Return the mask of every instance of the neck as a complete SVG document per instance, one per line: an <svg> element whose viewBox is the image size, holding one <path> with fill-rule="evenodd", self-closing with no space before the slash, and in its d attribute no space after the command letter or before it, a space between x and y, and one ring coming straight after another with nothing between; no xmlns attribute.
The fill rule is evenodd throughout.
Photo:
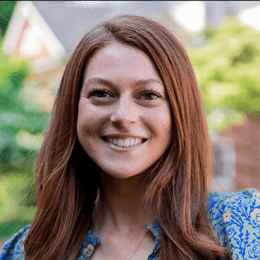
<svg viewBox="0 0 260 260"><path fill-rule="evenodd" d="M150 222L154 221L155 217L154 212L151 207L146 204L144 199L145 189L143 185L143 179L141 175L125 179L120 179L114 178L106 174L101 174L101 187L99 199L98 204L96 208L96 215L95 220L99 219L98 223L99 228L104 228L104 225L110 227L114 230L121 232L130 232L130 230L134 230L138 227L139 229L143 225Z"/></svg>

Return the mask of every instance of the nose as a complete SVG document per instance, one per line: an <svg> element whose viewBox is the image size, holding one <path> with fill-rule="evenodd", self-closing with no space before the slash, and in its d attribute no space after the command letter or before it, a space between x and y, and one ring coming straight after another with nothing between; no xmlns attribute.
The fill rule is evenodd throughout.
<svg viewBox="0 0 260 260"><path fill-rule="evenodd" d="M115 105L112 112L110 117L110 121L116 125L123 127L126 127L136 122L138 118L138 114L135 108L135 104L133 100L129 97L121 97Z"/></svg>

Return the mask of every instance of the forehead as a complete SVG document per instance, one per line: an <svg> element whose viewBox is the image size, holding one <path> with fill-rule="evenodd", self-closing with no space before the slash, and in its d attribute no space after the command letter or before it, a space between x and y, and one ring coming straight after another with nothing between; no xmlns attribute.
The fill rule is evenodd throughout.
<svg viewBox="0 0 260 260"><path fill-rule="evenodd" d="M116 75L122 78L138 78L142 79L152 77L160 80L160 77L156 67L148 55L144 52L132 46L124 44L118 43L113 43L97 51L89 60L84 72L84 78L95 77L112 77Z"/></svg>

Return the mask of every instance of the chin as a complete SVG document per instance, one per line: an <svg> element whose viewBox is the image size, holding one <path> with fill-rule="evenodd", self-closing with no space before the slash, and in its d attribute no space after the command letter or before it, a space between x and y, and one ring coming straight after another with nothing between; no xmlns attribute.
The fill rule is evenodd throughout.
<svg viewBox="0 0 260 260"><path fill-rule="evenodd" d="M143 170L125 169L119 168L115 168L117 169L108 169L110 170L101 169L100 173L103 175L109 176L116 179L127 179L135 177L141 176L141 174L145 171Z"/></svg>

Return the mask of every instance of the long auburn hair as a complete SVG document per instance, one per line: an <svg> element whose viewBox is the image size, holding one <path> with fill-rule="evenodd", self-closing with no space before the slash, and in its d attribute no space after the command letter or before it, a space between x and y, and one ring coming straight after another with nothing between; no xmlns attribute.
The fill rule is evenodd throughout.
<svg viewBox="0 0 260 260"><path fill-rule="evenodd" d="M174 35L161 25L154 21L140 16L124 15L112 19L96 27L82 38L68 61L55 101L50 122L40 151L38 155L36 171L36 191L37 211L25 242L25 250L26 260L53 260L62 259L75 260L84 240L86 233L92 224L92 215L95 201L100 184L96 166L84 151L78 141L76 131L79 97L82 84L83 73L88 61L97 51L114 42L124 43L135 47L146 53L154 63L164 83L171 108L173 125L173 140L171 146L154 167L146 178L149 183L146 193L148 200L156 202L158 219L163 231L160 259L166 260L203 259L214 259L227 258L227 253L219 244L208 221L207 206L207 188L211 174L211 149L203 104L192 66L184 49Z"/></svg>

